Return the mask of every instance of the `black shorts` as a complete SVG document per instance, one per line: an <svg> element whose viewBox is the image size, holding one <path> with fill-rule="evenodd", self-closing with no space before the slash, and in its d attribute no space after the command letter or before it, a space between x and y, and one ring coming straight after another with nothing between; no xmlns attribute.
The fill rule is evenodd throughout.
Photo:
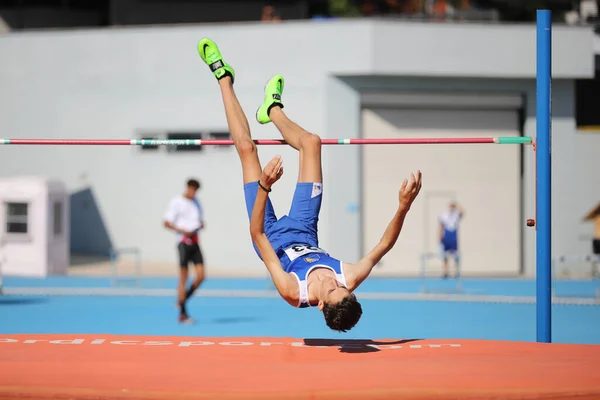
<svg viewBox="0 0 600 400"><path fill-rule="evenodd" d="M194 264L194 265L203 264L203 256L200 248L198 244L190 245L183 243L179 243L178 247L179 259L179 264L181 268L187 268L190 262Z"/></svg>
<svg viewBox="0 0 600 400"><path fill-rule="evenodd" d="M595 254L600 255L600 239L594 239L593 242L592 246L593 248L593 254Z"/></svg>

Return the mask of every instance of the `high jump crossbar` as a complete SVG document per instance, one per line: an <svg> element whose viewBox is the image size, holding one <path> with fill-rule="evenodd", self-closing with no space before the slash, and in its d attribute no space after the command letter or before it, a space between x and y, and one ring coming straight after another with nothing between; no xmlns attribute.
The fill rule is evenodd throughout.
<svg viewBox="0 0 600 400"><path fill-rule="evenodd" d="M234 145L233 140L210 139L205 140L201 139L118 139L114 140L108 139L0 139L0 145L120 145L143 146L193 146L214 145L219 146ZM354 139L321 139L322 145L365 145L376 144L380 145L401 144L533 144L533 139L528 136L507 136L501 137L457 138L389 138ZM258 145L283 145L288 144L282 139L257 139L253 142Z"/></svg>

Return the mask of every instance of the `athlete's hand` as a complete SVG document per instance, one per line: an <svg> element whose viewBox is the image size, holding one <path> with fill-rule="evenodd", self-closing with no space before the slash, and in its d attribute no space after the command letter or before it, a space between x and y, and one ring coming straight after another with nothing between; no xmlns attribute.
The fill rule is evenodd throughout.
<svg viewBox="0 0 600 400"><path fill-rule="evenodd" d="M265 188L269 189L274 183L280 179L283 174L283 161L282 157L278 155L271 160L264 168L261 175L260 182Z"/></svg>
<svg viewBox="0 0 600 400"><path fill-rule="evenodd" d="M413 202L419 193L422 185L422 174L418 169L416 176L412 173L411 174L410 181L406 179L403 182L400 189L399 196L400 207L404 210L408 211Z"/></svg>

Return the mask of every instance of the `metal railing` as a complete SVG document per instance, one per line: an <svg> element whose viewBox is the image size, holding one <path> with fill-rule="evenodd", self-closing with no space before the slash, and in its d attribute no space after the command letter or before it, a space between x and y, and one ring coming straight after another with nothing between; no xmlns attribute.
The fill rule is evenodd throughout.
<svg viewBox="0 0 600 400"><path fill-rule="evenodd" d="M110 250L111 278L111 285L114 287L120 286L119 281L132 280L135 286L141 287L142 268L141 261L141 250L136 247L130 247L128 248L114 248ZM134 259L134 268L133 275L128 275L125 279L119 275L119 260L123 254L133 255Z"/></svg>

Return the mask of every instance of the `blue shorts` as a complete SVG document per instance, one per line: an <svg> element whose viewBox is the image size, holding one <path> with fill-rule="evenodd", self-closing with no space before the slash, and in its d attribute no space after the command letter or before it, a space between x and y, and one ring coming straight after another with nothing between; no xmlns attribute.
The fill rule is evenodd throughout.
<svg viewBox="0 0 600 400"><path fill-rule="evenodd" d="M445 230L443 236L441 244L442 246L442 251L445 253L458 253L458 240L456 231L451 231Z"/></svg>
<svg viewBox="0 0 600 400"><path fill-rule="evenodd" d="M458 236L456 230L450 230L444 229L443 235L441 243L442 247L442 252L445 253L444 256L445 258L446 254L452 253L456 254L458 251Z"/></svg>
<svg viewBox="0 0 600 400"><path fill-rule="evenodd" d="M450 253L456 253L458 250L458 246L457 242L446 242L442 241L442 248L443 252Z"/></svg>
<svg viewBox="0 0 600 400"><path fill-rule="evenodd" d="M294 244L303 244L318 247L318 237L317 228L322 199L322 183L298 182L294 194L289 214L278 219L270 199L267 200L264 225L266 235L276 253L280 256L281 251ZM249 219L251 217L258 189L258 182L248 182L244 187L246 205ZM255 249L260 258L258 250L254 244Z"/></svg>

